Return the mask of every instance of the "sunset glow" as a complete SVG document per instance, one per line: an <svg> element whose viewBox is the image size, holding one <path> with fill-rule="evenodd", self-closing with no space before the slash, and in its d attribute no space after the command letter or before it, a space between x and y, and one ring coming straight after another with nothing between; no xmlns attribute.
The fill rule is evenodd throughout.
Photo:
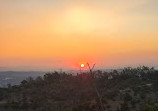
<svg viewBox="0 0 158 111"><path fill-rule="evenodd" d="M97 63L96 68L111 68L116 67L118 68L126 66L134 66L145 65L158 67L158 30L158 1L156 0L91 0L58 0L60 1L48 0L1 0L0 3L0 46L0 70L57 70L61 68L66 70L71 69L77 69L81 66L80 62L85 61L89 62L90 64Z"/></svg>

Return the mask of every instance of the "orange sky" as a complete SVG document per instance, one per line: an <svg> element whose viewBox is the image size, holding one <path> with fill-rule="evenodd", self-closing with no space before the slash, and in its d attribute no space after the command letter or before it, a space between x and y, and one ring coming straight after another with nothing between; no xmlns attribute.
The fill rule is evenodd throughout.
<svg viewBox="0 0 158 111"><path fill-rule="evenodd" d="M66 69L79 69L78 63L83 62L96 63L97 68L118 68L126 66L134 66L145 65L158 67L158 18L158 0L108 0L105 1L101 0L60 0L56 1L50 0L10 0L0 0L0 5L0 70L57 70L61 68Z"/></svg>

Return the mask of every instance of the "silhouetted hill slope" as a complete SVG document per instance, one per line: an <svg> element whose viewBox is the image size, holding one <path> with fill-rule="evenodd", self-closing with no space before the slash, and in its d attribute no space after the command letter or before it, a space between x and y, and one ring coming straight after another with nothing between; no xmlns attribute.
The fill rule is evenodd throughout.
<svg viewBox="0 0 158 111"><path fill-rule="evenodd" d="M93 73L84 73L76 75L55 72L51 73L47 73L42 77L44 78L38 77L36 79L28 78L27 80L23 80L20 85L16 86L10 86L7 88L0 88L0 110L3 111L158 111L158 71L156 71L152 68L144 67L132 68L126 68L119 72L115 70L111 72L94 71Z"/></svg>

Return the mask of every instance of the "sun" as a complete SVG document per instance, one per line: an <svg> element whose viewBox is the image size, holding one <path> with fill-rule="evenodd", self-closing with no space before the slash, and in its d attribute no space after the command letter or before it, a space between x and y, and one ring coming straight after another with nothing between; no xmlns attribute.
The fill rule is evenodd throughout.
<svg viewBox="0 0 158 111"><path fill-rule="evenodd" d="M84 68L85 65L83 64L81 64L81 68Z"/></svg>

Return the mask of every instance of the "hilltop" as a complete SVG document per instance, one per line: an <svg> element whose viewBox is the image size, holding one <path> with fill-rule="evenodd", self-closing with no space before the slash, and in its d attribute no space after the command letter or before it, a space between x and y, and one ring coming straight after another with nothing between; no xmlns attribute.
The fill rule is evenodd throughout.
<svg viewBox="0 0 158 111"><path fill-rule="evenodd" d="M63 72L57 72L47 73L42 77L38 77L34 79L30 77L26 80L23 80L20 85L10 86L7 88L0 88L0 110L3 111L158 111L158 71L153 68L143 66L143 67L134 68L128 67L120 71L114 70L111 72L107 72L98 70L93 72L94 73L87 72L75 75Z"/></svg>

